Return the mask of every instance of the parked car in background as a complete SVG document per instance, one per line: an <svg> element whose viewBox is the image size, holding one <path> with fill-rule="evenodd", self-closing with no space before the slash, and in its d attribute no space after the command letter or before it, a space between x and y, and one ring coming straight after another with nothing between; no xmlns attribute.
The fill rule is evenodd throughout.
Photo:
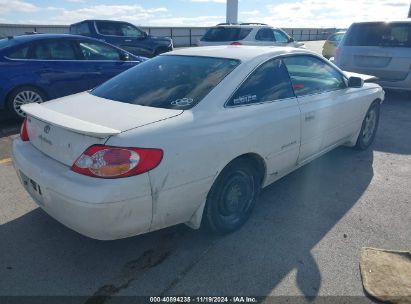
<svg viewBox="0 0 411 304"><path fill-rule="evenodd" d="M133 54L148 57L152 57L173 50L173 43L171 38L165 37L160 37L152 36L130 23L120 21L104 20L86 20L81 22L70 25L70 33L73 34L91 37L104 41L117 46Z"/></svg>
<svg viewBox="0 0 411 304"><path fill-rule="evenodd" d="M345 31L341 31L333 34L328 37L323 46L322 53L322 54L325 58L330 59L331 57L335 57L335 52L337 48L345 33Z"/></svg>
<svg viewBox="0 0 411 304"><path fill-rule="evenodd" d="M266 24L258 23L250 23L232 24L222 23L207 30L207 31L197 43L198 46L227 45L245 45L268 46L281 46L300 47L304 47L304 44L296 41L281 29L272 27Z"/></svg>
<svg viewBox="0 0 411 304"><path fill-rule="evenodd" d="M109 44L88 37L60 34L34 34L6 38L0 40L0 108L5 108L18 118L24 117L21 105L33 102L40 103L45 101L91 89L118 74L142 62L145 58L136 56Z"/></svg>
<svg viewBox="0 0 411 304"><path fill-rule="evenodd" d="M182 223L196 229L203 223L217 233L228 233L240 228L248 219L261 189L323 154L340 145L354 146L358 149L367 149L372 143L378 127L380 103L384 100L384 93L380 86L343 72L321 56L305 50L279 47L223 46L184 49L157 56L111 79L93 90L42 104L30 104L23 107L27 114L20 137L13 142L13 161L24 188L46 212L67 226L89 237L107 240L127 237Z"/></svg>
<svg viewBox="0 0 411 304"><path fill-rule="evenodd" d="M377 82L385 88L392 89L399 89L411 91L411 19L404 21L382 22L364 22L352 24L344 36L338 48L334 61L341 69L366 74L373 75L378 78Z"/></svg>

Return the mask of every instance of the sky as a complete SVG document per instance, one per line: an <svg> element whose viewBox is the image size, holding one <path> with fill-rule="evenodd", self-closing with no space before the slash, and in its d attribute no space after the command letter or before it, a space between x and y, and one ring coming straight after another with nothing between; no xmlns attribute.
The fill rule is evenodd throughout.
<svg viewBox="0 0 411 304"><path fill-rule="evenodd" d="M0 23L47 24L69 24L86 19L108 19L128 21L136 25L151 26L210 26L225 21L226 0L84 0L61 0L57 1L45 0L0 0ZM246 22L261 22L280 27L330 27L345 28L355 21L405 19L407 15L411 0L239 0L239 21Z"/></svg>

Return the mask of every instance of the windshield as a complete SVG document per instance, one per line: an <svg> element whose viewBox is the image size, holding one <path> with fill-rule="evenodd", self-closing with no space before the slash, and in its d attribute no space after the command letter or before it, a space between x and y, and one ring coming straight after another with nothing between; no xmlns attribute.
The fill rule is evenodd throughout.
<svg viewBox="0 0 411 304"><path fill-rule="evenodd" d="M204 35L201 40L204 41L213 41L218 42L231 41L242 40L250 33L252 29L250 28L239 28L221 27L218 27L214 28L210 28Z"/></svg>
<svg viewBox="0 0 411 304"><path fill-rule="evenodd" d="M222 80L239 65L240 61L231 59L190 56L167 55L157 57L147 61L111 79L95 89L90 93L96 96L120 102L153 107L171 109L189 109L199 102Z"/></svg>

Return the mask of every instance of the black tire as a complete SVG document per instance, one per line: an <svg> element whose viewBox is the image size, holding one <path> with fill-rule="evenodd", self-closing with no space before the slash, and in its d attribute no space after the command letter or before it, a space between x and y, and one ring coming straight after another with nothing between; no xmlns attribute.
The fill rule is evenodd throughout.
<svg viewBox="0 0 411 304"><path fill-rule="evenodd" d="M234 161L225 168L218 177L211 189L208 195L203 219L208 229L215 233L222 234L226 234L234 231L240 228L249 218L259 193L261 185L261 178L256 169L253 167L251 162L244 159L239 159Z"/></svg>
<svg viewBox="0 0 411 304"><path fill-rule="evenodd" d="M358 136L357 141L355 147L358 150L364 150L368 149L373 142L378 128L379 123L380 111L380 103L377 101L372 104L368 110L362 124L361 130Z"/></svg>
<svg viewBox="0 0 411 304"><path fill-rule="evenodd" d="M16 119L20 120L24 119L25 115L20 109L21 105L33 102L41 103L47 100L45 94L40 90L34 87L30 86L23 86L13 90L8 96L7 101L7 108L10 114ZM26 98L23 97L26 96Z"/></svg>

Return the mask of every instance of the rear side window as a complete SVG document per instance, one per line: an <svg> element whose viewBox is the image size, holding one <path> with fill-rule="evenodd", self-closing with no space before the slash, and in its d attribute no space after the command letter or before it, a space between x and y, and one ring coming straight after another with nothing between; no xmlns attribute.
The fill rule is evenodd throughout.
<svg viewBox="0 0 411 304"><path fill-rule="evenodd" d="M294 97L294 95L290 79L286 68L281 59L273 59L263 64L252 73L233 96L227 104L227 106L236 106L240 105L258 103L277 100Z"/></svg>
<svg viewBox="0 0 411 304"><path fill-rule="evenodd" d="M244 28L222 27L216 27L214 28L210 28L201 39L203 41L218 42L235 41L242 40L249 35L249 33L253 30L250 28Z"/></svg>
<svg viewBox="0 0 411 304"><path fill-rule="evenodd" d="M194 56L186 56L166 55L156 57L146 61L122 73L99 86L90 93L96 96L120 102L145 106L170 109L189 109L199 102L230 73L240 64L240 61L231 59Z"/></svg>
<svg viewBox="0 0 411 304"><path fill-rule="evenodd" d="M335 33L337 34L333 34L326 40L333 42L340 42L342 39L344 35L343 33Z"/></svg>
<svg viewBox="0 0 411 304"><path fill-rule="evenodd" d="M28 59L29 47L30 46L23 46L25 47L21 47L11 52L7 55L8 58L15 59Z"/></svg>
<svg viewBox="0 0 411 304"><path fill-rule="evenodd" d="M76 24L71 26L70 29L70 33L73 34L81 35L86 36L90 36L91 34L90 28L88 23L79 23L81 24Z"/></svg>
<svg viewBox="0 0 411 304"><path fill-rule="evenodd" d="M284 62L289 72L294 90L297 96L301 96L321 93L346 88L346 86L343 75L337 70L320 59L312 56L307 56L302 55L298 56L293 56L284 58Z"/></svg>
<svg viewBox="0 0 411 304"><path fill-rule="evenodd" d="M346 38L345 45L350 46L371 46L394 47L411 47L411 23L402 22L390 23L379 22L377 23L367 23L353 24Z"/></svg>
<svg viewBox="0 0 411 304"><path fill-rule="evenodd" d="M39 42L35 44L33 54L34 59L47 60L73 60L77 59L73 44L71 41L55 40L57 41L49 41Z"/></svg>

